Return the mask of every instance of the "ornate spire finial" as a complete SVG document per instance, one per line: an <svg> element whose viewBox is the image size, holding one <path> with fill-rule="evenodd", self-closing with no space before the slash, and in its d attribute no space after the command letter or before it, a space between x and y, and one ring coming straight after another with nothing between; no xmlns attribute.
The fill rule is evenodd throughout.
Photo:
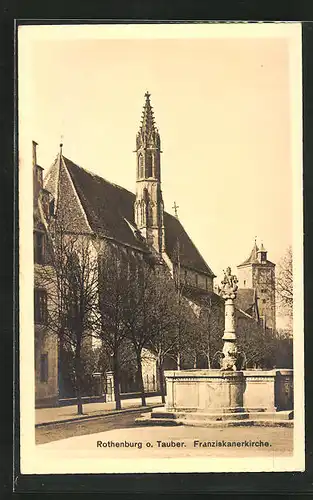
<svg viewBox="0 0 313 500"><path fill-rule="evenodd" d="M174 204L172 208L174 209L175 217L178 218L178 213L177 209L180 207L176 204L176 201L174 201Z"/></svg>

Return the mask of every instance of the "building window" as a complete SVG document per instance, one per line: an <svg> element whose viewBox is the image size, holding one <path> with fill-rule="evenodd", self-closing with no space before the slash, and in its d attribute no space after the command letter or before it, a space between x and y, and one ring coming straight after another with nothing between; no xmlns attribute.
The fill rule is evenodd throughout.
<svg viewBox="0 0 313 500"><path fill-rule="evenodd" d="M144 161L143 156L144 155L140 154L138 159L139 167L138 176L139 178L143 178L144 176Z"/></svg>
<svg viewBox="0 0 313 500"><path fill-rule="evenodd" d="M145 177L147 178L152 177L152 154L151 152L147 152L146 155L146 173Z"/></svg>
<svg viewBox="0 0 313 500"><path fill-rule="evenodd" d="M49 354L45 353L41 355L40 360L40 382L46 383L47 381L48 383L48 355Z"/></svg>
<svg viewBox="0 0 313 500"><path fill-rule="evenodd" d="M265 303L266 303L266 299L263 299L262 302Z"/></svg>
<svg viewBox="0 0 313 500"><path fill-rule="evenodd" d="M205 281L206 291L208 291L208 279L206 276Z"/></svg>
<svg viewBox="0 0 313 500"><path fill-rule="evenodd" d="M52 199L49 204L49 215L52 216L54 215L55 204L55 200L53 199Z"/></svg>
<svg viewBox="0 0 313 500"><path fill-rule="evenodd" d="M44 263L45 243L45 237L44 233L39 232L35 231L37 232L34 232L34 259L35 263L42 264Z"/></svg>
<svg viewBox="0 0 313 500"><path fill-rule="evenodd" d="M244 286L246 286L246 280L244 280Z"/></svg>
<svg viewBox="0 0 313 500"><path fill-rule="evenodd" d="M46 324L47 322L47 294L46 290L43 290L35 289L34 294L34 318L35 324Z"/></svg>
<svg viewBox="0 0 313 500"><path fill-rule="evenodd" d="M188 273L186 269L184 271L184 279L186 284L188 279L188 274L186 273Z"/></svg>
<svg viewBox="0 0 313 500"><path fill-rule="evenodd" d="M195 275L195 285L198 286L198 276L196 272Z"/></svg>

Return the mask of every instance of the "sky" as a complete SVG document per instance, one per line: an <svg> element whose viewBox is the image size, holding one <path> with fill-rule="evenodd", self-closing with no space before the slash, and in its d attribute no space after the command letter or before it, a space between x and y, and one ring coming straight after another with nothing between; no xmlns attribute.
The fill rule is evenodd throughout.
<svg viewBox="0 0 313 500"><path fill-rule="evenodd" d="M173 202L177 202L179 219L219 281L225 268L229 265L236 274L236 266L248 257L255 238L267 248L269 260L277 263L293 239L293 204L292 106L291 102L292 88L290 54L290 41L287 36L259 36L257 31L249 36L243 31L241 35L210 36L209 31L201 37L176 35L169 31L155 37L152 29L140 37L128 36L102 37L108 27L102 26L95 37L92 30L84 32L83 27L73 36L65 36L67 26L54 29L46 26L39 36L27 38L27 26L20 35L19 104L21 130L27 128L28 137L38 143L38 163L47 170L57 155L62 137L64 155L82 167L134 192L136 188L136 169L135 140L140 122L145 92L149 90L161 141L162 152L161 161L162 187L165 210L173 214Z"/></svg>

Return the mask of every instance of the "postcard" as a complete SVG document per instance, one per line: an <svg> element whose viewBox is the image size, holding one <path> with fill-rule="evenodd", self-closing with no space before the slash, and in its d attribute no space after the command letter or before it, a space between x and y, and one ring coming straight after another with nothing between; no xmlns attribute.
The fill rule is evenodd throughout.
<svg viewBox="0 0 313 500"><path fill-rule="evenodd" d="M303 205L302 196L302 52L300 23L215 23L71 24L20 24L17 29L18 53L18 149L20 256L20 440L22 474L176 472L251 472L304 471Z"/></svg>

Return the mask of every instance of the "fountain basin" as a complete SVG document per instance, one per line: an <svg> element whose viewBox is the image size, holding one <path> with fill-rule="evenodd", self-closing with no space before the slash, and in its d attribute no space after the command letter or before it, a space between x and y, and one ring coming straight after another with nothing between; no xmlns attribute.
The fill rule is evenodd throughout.
<svg viewBox="0 0 313 500"><path fill-rule="evenodd" d="M278 409L287 410L293 407L292 400L293 370L268 370L223 371L211 369L201 370L165 371L167 393L165 411L221 413L264 412L274 412Z"/></svg>
<svg viewBox="0 0 313 500"><path fill-rule="evenodd" d="M154 408L150 414L145 414L135 420L138 425L179 425L213 427L243 426L248 425L293 427L293 370L261 370L225 371L210 369L203 370L192 369L177 371L166 371L165 374L167 392L166 403L163 408Z"/></svg>
<svg viewBox="0 0 313 500"><path fill-rule="evenodd" d="M245 381L243 371L200 370L184 370L182 371L166 371L165 375L167 391L166 405L165 408L169 411L194 411L232 413L237 413L244 412L243 403L243 397Z"/></svg>

